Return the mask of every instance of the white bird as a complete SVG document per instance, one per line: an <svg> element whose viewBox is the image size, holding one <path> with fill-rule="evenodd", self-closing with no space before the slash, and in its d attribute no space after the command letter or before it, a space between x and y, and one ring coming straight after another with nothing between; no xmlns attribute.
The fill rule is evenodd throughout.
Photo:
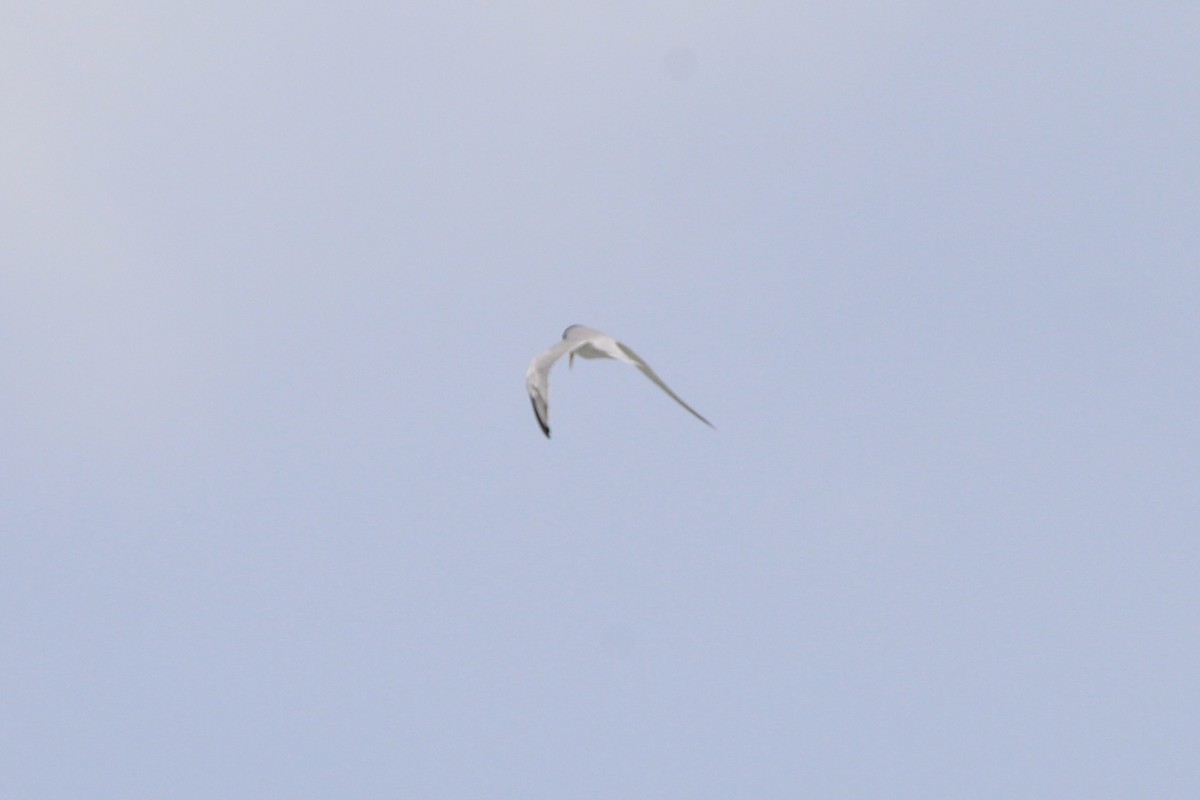
<svg viewBox="0 0 1200 800"><path fill-rule="evenodd" d="M673 392L650 367L647 363L628 347L600 331L580 325L572 325L563 332L562 340L534 358L527 369L526 386L538 423L548 439L550 435L548 406L549 386L549 373L554 364L565 354L569 354L569 366L573 366L574 356L589 359L615 359L635 366L682 407L710 427L714 426Z"/></svg>

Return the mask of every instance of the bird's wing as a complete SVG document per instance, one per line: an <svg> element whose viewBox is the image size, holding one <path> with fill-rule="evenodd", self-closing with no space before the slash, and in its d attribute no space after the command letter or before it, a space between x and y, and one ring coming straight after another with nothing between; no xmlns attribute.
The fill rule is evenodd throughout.
<svg viewBox="0 0 1200 800"><path fill-rule="evenodd" d="M526 376L526 386L537 421L546 437L550 437L548 406L549 384L549 373L555 362L570 351L583 345L588 340L575 337L561 340L537 356L530 362Z"/></svg>
<svg viewBox="0 0 1200 800"><path fill-rule="evenodd" d="M634 365L647 377L679 404L697 418L711 428L716 427L689 405L665 384L663 380L655 373L647 363L630 348L619 342L615 342L616 346L630 359L630 363Z"/></svg>

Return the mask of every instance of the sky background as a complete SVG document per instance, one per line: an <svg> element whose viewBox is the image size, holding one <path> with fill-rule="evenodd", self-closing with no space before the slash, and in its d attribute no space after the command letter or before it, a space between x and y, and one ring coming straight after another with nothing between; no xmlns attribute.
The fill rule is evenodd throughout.
<svg viewBox="0 0 1200 800"><path fill-rule="evenodd" d="M1200 794L1200 5L1179 3L204 3L16 3L0 26L0 796L16 798L1194 798ZM577 322L626 341L718 429L709 431L628 366L592 360L552 374L552 441L539 432L522 385L527 362Z"/></svg>

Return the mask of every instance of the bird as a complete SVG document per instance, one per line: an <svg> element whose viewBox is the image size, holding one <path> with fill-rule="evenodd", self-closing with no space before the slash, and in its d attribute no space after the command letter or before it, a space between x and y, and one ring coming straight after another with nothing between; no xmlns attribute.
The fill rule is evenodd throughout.
<svg viewBox="0 0 1200 800"><path fill-rule="evenodd" d="M630 348L599 330L576 324L565 329L561 340L535 357L529 364L526 375L526 386L537 422L546 437L550 439L548 400L549 394L549 373L554 364L565 354L569 354L569 367L572 367L575 356L586 359L614 359L637 367L642 373L691 414L712 429L716 427L672 391L641 357Z"/></svg>

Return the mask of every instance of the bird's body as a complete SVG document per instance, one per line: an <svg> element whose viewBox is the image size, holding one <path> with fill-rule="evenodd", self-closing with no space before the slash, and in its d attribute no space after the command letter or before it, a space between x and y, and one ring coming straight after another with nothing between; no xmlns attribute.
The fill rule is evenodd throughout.
<svg viewBox="0 0 1200 800"><path fill-rule="evenodd" d="M562 340L534 358L527 369L526 384L536 418L544 434L550 438L548 414L549 373L554 364L564 355L569 355L571 362L576 356L586 359L613 359L635 366L680 405L708 426L713 427L710 422L688 405L666 385L642 359L628 347L600 331L580 325L572 325L564 331Z"/></svg>

